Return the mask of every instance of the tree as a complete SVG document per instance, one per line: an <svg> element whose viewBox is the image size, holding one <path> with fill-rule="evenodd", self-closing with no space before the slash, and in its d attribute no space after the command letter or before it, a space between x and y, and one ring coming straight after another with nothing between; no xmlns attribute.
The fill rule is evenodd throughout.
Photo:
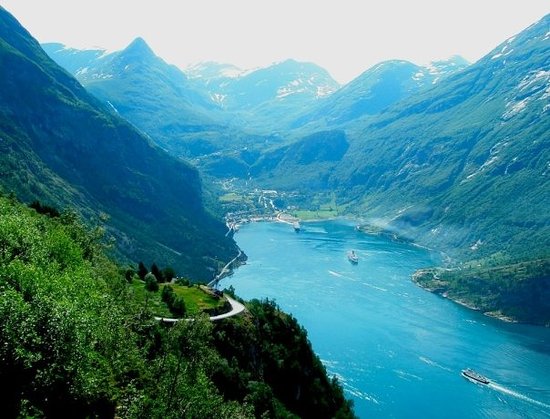
<svg viewBox="0 0 550 419"><path fill-rule="evenodd" d="M164 279L166 282L170 282L172 279L176 277L176 275L175 270L171 267L167 267L162 270L162 275Z"/></svg>
<svg viewBox="0 0 550 419"><path fill-rule="evenodd" d="M162 273L158 267L154 262L151 267L151 273L154 275L158 282L164 282L164 279Z"/></svg>
<svg viewBox="0 0 550 419"><path fill-rule="evenodd" d="M125 270L125 278L128 283L131 283L133 279L135 272L132 267Z"/></svg>
<svg viewBox="0 0 550 419"><path fill-rule="evenodd" d="M186 313L186 306L184 301L183 298L179 297L175 297L172 303L169 307L170 311L175 315L180 316L184 316Z"/></svg>
<svg viewBox="0 0 550 419"><path fill-rule="evenodd" d="M139 263L138 270L138 275L142 281L143 279L144 281L145 277L149 271L148 270L143 263L143 262L140 261Z"/></svg>
<svg viewBox="0 0 550 419"><path fill-rule="evenodd" d="M170 307L176 297L172 287L167 285L163 287L161 294L161 298L163 302L164 302Z"/></svg>
<svg viewBox="0 0 550 419"><path fill-rule="evenodd" d="M159 287L156 277L151 273L147 273L144 278L145 282L145 287L147 291L155 292L158 291Z"/></svg>

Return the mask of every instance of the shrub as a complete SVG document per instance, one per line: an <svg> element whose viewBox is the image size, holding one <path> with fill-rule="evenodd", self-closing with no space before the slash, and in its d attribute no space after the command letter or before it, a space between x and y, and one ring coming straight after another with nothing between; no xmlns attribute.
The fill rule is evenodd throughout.
<svg viewBox="0 0 550 419"><path fill-rule="evenodd" d="M145 275L145 287L147 291L155 292L158 291L159 287L156 277L151 273L149 273Z"/></svg>

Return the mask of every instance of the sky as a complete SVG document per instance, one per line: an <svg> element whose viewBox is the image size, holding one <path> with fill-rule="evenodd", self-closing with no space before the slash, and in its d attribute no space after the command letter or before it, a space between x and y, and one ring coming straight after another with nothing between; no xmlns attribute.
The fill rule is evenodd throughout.
<svg viewBox="0 0 550 419"><path fill-rule="evenodd" d="M181 68L203 61L214 61L233 64L244 69L262 67L291 58L315 63L325 68L339 83L346 83L377 63L391 59L405 59L420 65L459 54L473 63L503 42L550 12L550 0L336 0L85 0L0 0L0 4L10 12L41 42L60 42L70 47L83 48L98 46L113 51L122 49L138 36L144 38L158 56Z"/></svg>

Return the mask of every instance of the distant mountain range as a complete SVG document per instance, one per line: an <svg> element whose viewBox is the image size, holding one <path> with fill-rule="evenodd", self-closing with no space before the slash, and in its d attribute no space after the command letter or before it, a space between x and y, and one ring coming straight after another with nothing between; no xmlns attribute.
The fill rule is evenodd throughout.
<svg viewBox="0 0 550 419"><path fill-rule="evenodd" d="M346 134L332 131L306 135L292 144L264 153L251 169L260 184L299 192L298 196L323 195L337 197L336 203L349 212L362 217L365 231L389 232L444 252L444 263L456 269L426 274L430 280L417 280L428 288L494 315L546 325L550 324L550 301L547 297L550 286L550 182L550 14L518 35L506 41L478 62L446 76L432 86L417 86L409 84L415 69L405 63L391 63L394 80L400 83L388 83L382 94L376 96L371 88L353 100L354 81L325 100L333 105L306 113L309 131L333 125ZM321 159L319 149L332 150L336 159ZM394 76L397 69L403 70L403 76Z"/></svg>
<svg viewBox="0 0 550 419"><path fill-rule="evenodd" d="M203 153L208 147L201 144L195 151L193 140L198 133L207 136L223 131L224 124L218 111L220 107L210 99L208 94L196 88L195 83L189 80L183 72L174 66L168 64L157 56L153 52L143 39L137 38L122 51L107 53L103 51L76 50L65 47L59 44L46 44L42 46L48 54L81 82L83 86L111 109L125 118L151 137L154 142L177 156L190 156Z"/></svg>
<svg viewBox="0 0 550 419"><path fill-rule="evenodd" d="M326 71L315 65L288 60L265 68L247 72L227 64L205 63L188 68L188 76L180 74L180 87L211 99L209 106L196 104L192 109L215 109L210 115L222 113L239 128L224 136L218 131L206 140L196 139L201 146L198 164L217 177L253 175L263 185L289 189L299 189L304 195L336 190L341 201L358 213L428 244L449 247L449 253L472 257L497 251L504 242L511 252L523 247L518 239L526 231L515 220L522 217L527 209L502 202L503 191L530 197L520 201L529 207L533 226L545 226L536 233L542 240L546 233L547 219L535 197L547 194L546 180L534 182L538 172L545 173L544 158L546 138L539 135L547 128L545 108L548 64L546 29L548 24L546 19L498 47L486 57L472 65L457 56L422 67L406 61L387 61L374 66L346 85L339 87ZM110 88L102 89L99 97L111 100L126 76L134 80L137 69L151 61L160 62L142 40L137 40L125 50L111 55L121 60L138 45L147 57L131 54L137 61L132 65L127 58L117 71L95 70L92 74L109 74ZM169 150L182 130L175 129L161 142L143 120L158 119L161 113L173 112L168 99L162 111L145 113L140 117L124 114ZM49 53L62 64L67 54L91 68L104 68L109 56L82 51L95 65L58 46L57 51ZM119 102L139 103L140 109L146 109L146 92L163 90L147 85L120 98ZM67 65L92 92L98 92L80 67ZM496 213L510 226L493 230ZM245 136L242 131L253 126L264 134L259 136ZM533 136L533 142L508 140L518 136ZM217 146L204 148L209 141Z"/></svg>
<svg viewBox="0 0 550 419"><path fill-rule="evenodd" d="M446 76L431 87L414 86L415 94L406 95L392 104L377 106L378 101L368 102L373 114L353 119L339 126L345 129L349 145L337 164L331 165L330 171L320 172L317 164L312 162L310 171L301 164L302 177L286 179L285 187L308 191L301 185L310 185L309 181L325 174L327 190L336 190L341 201L353 206L355 212L430 246L448 249L451 254L471 258L503 251L509 254L531 254L534 242L542 253L548 253L550 246L548 202L550 202L548 177L550 117L550 46L548 31L550 16L504 43L478 62ZM280 156L278 163L265 156L271 162L264 170L260 165L255 169L263 181L275 186L281 184L283 173L294 173L298 144L310 142L313 137L308 135L284 154L277 150L270 154ZM397 69L404 72L404 77L393 76L393 80L409 81L417 69L408 63L392 62L370 70L361 79L386 67L392 69L387 74L394 74ZM357 79L327 99L336 101L349 89L351 98ZM345 115L353 111L355 101L351 100L338 114ZM326 143L316 147L333 147L333 137L326 136ZM279 175L271 181L273 166ZM365 97L373 97L370 88ZM335 112L335 106L326 112Z"/></svg>
<svg viewBox="0 0 550 419"><path fill-rule="evenodd" d="M220 264L233 258L237 252L236 244L225 236L225 226L205 210L201 181L196 169L157 148L137 129L87 92L76 80L51 60L33 38L8 12L0 8L0 155L1 185L4 190L15 192L19 198L28 201L38 199L45 204L78 209L85 217L102 218L101 213L108 214L107 228L117 239L117 251L129 260L171 265L182 275L205 280L210 279ZM137 54L143 53L144 45L138 42L130 48ZM110 63L111 69L124 64L112 57ZM90 55L99 60L99 51Z"/></svg>
<svg viewBox="0 0 550 419"><path fill-rule="evenodd" d="M334 93L310 108L292 122L292 127L297 128L310 122L318 128L341 126L363 116L376 115L399 101L415 94L422 90L433 86L445 78L467 67L469 63L459 56L455 56L448 60L437 61L426 67L419 66L409 62L397 60L383 62L369 69Z"/></svg>
<svg viewBox="0 0 550 419"><path fill-rule="evenodd" d="M342 210L362 218L370 231L391 232L444 252L449 267L473 260L480 266L497 266L535 260L547 265L550 254L549 184L550 80L550 15L500 45L483 59L471 65L458 56L423 67L398 59L378 64L344 86L339 86L326 71L316 65L289 60L261 69L246 72L228 64L202 63L182 71L158 58L141 38L122 51L108 54L100 50L76 51L57 44L43 45L49 55L76 77L110 112L109 118L124 117L172 155L185 157L211 176L224 179L238 176L258 186L296 192L304 208L329 199ZM529 263L530 272L542 272Z"/></svg>

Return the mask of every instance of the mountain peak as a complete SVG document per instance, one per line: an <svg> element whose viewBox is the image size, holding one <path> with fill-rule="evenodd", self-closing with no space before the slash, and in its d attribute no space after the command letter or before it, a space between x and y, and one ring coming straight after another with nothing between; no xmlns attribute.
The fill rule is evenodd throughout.
<svg viewBox="0 0 550 419"><path fill-rule="evenodd" d="M155 55L153 51L142 37L136 37L124 50L125 53L131 53L143 55Z"/></svg>

